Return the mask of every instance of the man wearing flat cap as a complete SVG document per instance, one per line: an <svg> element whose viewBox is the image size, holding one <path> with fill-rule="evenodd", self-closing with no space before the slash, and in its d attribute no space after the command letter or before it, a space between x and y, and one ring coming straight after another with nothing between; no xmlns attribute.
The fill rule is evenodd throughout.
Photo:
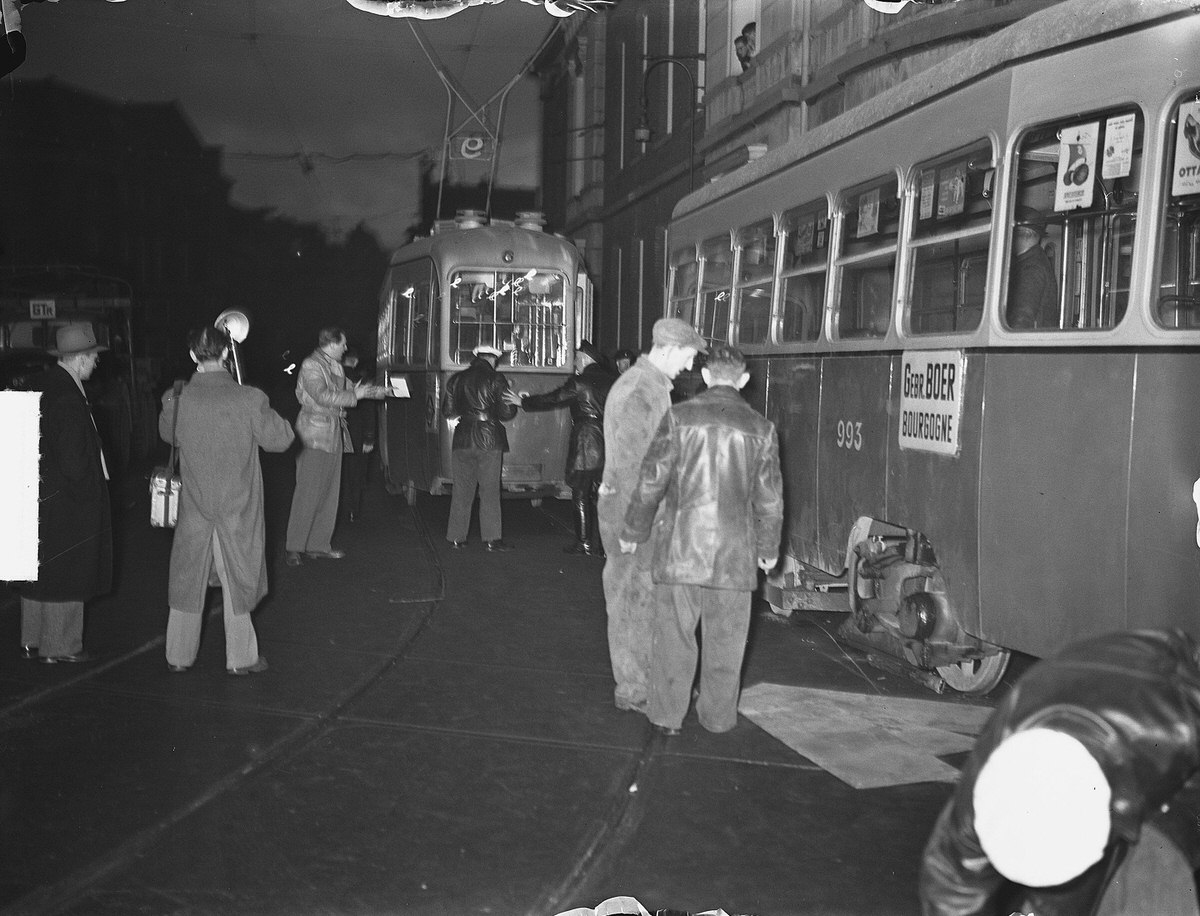
<svg viewBox="0 0 1200 916"><path fill-rule="evenodd" d="M455 549L466 545L476 490L479 494L479 521L481 537L487 550L491 552L507 551L513 549L502 540L502 520L500 502L500 489L503 455L508 449L507 433L503 423L515 417L521 398L510 389L507 379L494 368L503 352L495 346L482 344L473 348L473 358L469 366L448 378L442 404L443 414L449 419L458 418L452 438L451 462L453 478L451 505L446 538Z"/></svg>
<svg viewBox="0 0 1200 916"><path fill-rule="evenodd" d="M1016 223L1013 233L1013 246L1006 314L1008 327L1015 329L1056 329L1060 327L1060 313L1057 277L1050 259L1041 244L1045 231L1045 219L1037 209L1019 205L1016 209Z"/></svg>
<svg viewBox="0 0 1200 916"><path fill-rule="evenodd" d="M543 394L522 396L522 405L525 410L542 410L569 406L573 422L567 457L566 480L572 489L575 529L575 541L564 550L569 554L604 557L596 524L596 498L605 460L603 421L606 398L615 378L605 365L600 354L590 342L584 340L576 349L574 360L575 375L557 389Z"/></svg>
<svg viewBox="0 0 1200 916"><path fill-rule="evenodd" d="M39 564L37 581L20 586L22 613L21 656L48 664L89 661L91 656L83 650L84 602L110 590L112 573L112 537L107 465L83 384L91 376L106 346L98 344L91 326L74 324L58 328L55 349L48 351L59 360L35 381L32 388L40 392L39 531Z"/></svg>
<svg viewBox="0 0 1200 916"><path fill-rule="evenodd" d="M614 702L618 709L647 713L652 621L658 606L670 598L669 589L654 584L651 572L653 548L626 555L621 552L619 539L632 493L638 484L643 457L664 415L670 410L672 382L686 368L690 368L697 353L707 352L707 344L691 325L677 317L659 319L652 328L652 348L616 380L605 404L604 427L606 458L598 502L600 532L607 557L603 574L610 655L615 683Z"/></svg>

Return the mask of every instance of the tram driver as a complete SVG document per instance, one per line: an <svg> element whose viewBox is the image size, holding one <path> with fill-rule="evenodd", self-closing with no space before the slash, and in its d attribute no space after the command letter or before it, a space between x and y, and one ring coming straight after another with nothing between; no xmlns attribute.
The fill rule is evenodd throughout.
<svg viewBox="0 0 1200 916"><path fill-rule="evenodd" d="M1016 209L1016 223L1013 233L1013 256L1008 288L1007 323L1012 329L1060 328L1058 282L1052 261L1042 245L1046 230L1044 217L1037 209L1019 205Z"/></svg>

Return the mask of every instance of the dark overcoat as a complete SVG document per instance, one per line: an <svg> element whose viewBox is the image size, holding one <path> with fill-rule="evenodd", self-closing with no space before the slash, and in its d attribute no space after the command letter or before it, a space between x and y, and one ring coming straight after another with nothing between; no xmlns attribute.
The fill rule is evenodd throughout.
<svg viewBox="0 0 1200 916"><path fill-rule="evenodd" d="M109 496L101 458L101 443L86 399L71 374L57 364L38 377L30 388L40 391L39 526L39 568L37 581L19 586L20 594L33 600L55 602L84 601L109 591L112 583L112 532Z"/></svg>
<svg viewBox="0 0 1200 916"><path fill-rule="evenodd" d="M170 562L169 606L188 613L202 613L213 563L212 538L216 531L231 583L230 593L235 614L250 613L267 592L262 478L258 449L282 453L295 439L291 426L269 406L267 396L256 388L239 385L226 371L197 372L179 395L176 439L180 452L181 497ZM177 403L172 389L164 394L159 424L161 438L169 442Z"/></svg>

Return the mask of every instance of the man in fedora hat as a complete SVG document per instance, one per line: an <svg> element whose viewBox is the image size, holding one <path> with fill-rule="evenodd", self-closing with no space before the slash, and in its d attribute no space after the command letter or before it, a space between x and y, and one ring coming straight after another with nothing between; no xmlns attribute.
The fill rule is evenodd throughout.
<svg viewBox="0 0 1200 916"><path fill-rule="evenodd" d="M83 620L84 602L111 589L112 565L111 510L106 482L108 475L100 440L83 384L92 374L106 346L99 344L90 325L71 324L58 328L55 348L48 352L59 360L36 380L31 388L40 392L39 579L20 587L22 614L21 652L24 659L38 659L45 664L88 661L91 657L83 650Z"/></svg>
<svg viewBox="0 0 1200 916"><path fill-rule="evenodd" d="M453 482L451 505L446 538L455 549L466 545L476 488L479 492L481 537L488 551L505 551L513 549L502 540L502 520L500 504L500 487L503 453L509 449L504 422L514 417L521 400L510 388L505 376L495 370L502 351L493 345L481 344L472 349L473 359L467 367L451 376L446 384L442 408L446 418L459 418L453 434L451 459Z"/></svg>
<svg viewBox="0 0 1200 916"><path fill-rule="evenodd" d="M622 555L619 540L629 502L639 480L642 461L664 415L670 410L673 381L685 369L691 368L696 355L709 349L703 337L688 323L674 316L660 319L652 327L652 349L616 380L606 401L604 423L606 458L598 502L599 527L607 558L603 572L610 655L615 684L614 704L620 709L646 713L648 709L648 690L653 617L659 605L670 599L669 589L655 585L652 575L653 548Z"/></svg>

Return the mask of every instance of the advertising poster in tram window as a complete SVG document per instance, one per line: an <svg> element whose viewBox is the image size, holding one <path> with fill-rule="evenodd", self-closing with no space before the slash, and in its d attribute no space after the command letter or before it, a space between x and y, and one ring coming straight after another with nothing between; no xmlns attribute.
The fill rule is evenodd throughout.
<svg viewBox="0 0 1200 916"><path fill-rule="evenodd" d="M905 351L902 358L900 415L898 443L901 449L922 451L956 457L961 449L960 430L966 375L966 358L962 350Z"/></svg>
<svg viewBox="0 0 1200 916"><path fill-rule="evenodd" d="M1200 101L1192 101L1180 105L1173 166L1172 195L1177 197L1200 193Z"/></svg>
<svg viewBox="0 0 1200 916"><path fill-rule="evenodd" d="M1074 209L1091 207L1092 203L1099 123L1093 122L1064 128L1061 132L1058 171L1054 209L1059 212Z"/></svg>
<svg viewBox="0 0 1200 916"><path fill-rule="evenodd" d="M930 169L921 172L920 181L920 195L919 220L927 220L933 217L933 204L935 180L936 176L934 170Z"/></svg>
<svg viewBox="0 0 1200 916"><path fill-rule="evenodd" d="M1129 176L1131 172L1136 115L1130 113L1109 118L1106 122L1101 177L1106 180L1115 179Z"/></svg>
<svg viewBox="0 0 1200 916"><path fill-rule="evenodd" d="M876 188L861 195L858 202L858 221L856 239L874 235L878 232L880 201L880 190Z"/></svg>
<svg viewBox="0 0 1200 916"><path fill-rule="evenodd" d="M940 176L938 192L938 219L960 214L965 210L966 182L966 167L963 162L952 166L943 167Z"/></svg>

